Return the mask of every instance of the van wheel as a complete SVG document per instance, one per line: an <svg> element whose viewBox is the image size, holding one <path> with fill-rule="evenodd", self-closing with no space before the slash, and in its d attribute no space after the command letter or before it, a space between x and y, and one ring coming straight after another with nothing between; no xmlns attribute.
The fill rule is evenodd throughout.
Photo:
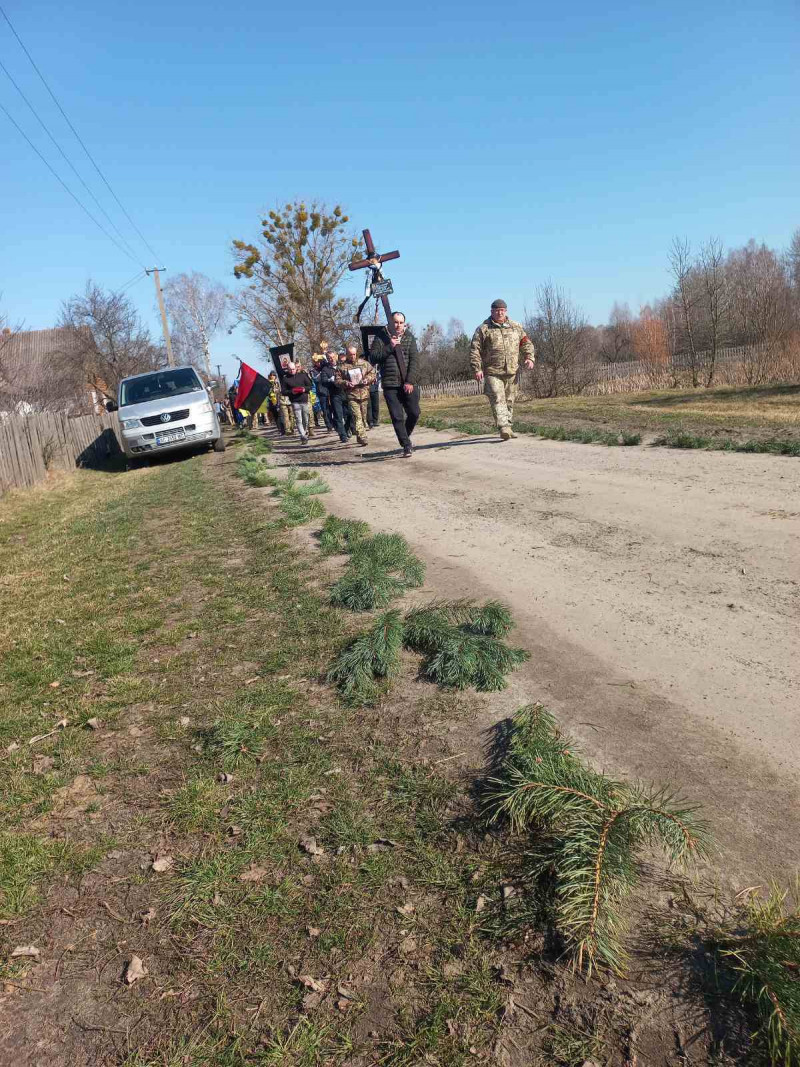
<svg viewBox="0 0 800 1067"><path fill-rule="evenodd" d="M213 443L213 450L220 453L225 451L226 447L226 440L221 434Z"/></svg>

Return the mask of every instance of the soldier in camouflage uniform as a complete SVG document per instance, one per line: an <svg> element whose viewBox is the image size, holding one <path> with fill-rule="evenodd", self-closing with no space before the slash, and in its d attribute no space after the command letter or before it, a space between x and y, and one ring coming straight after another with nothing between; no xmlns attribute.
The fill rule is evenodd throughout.
<svg viewBox="0 0 800 1067"><path fill-rule="evenodd" d="M535 357L534 347L522 325L508 318L506 301L496 300L491 303L491 314L476 330L473 336L470 349L470 362L476 380L484 383L484 392L489 398L494 418L502 440L507 440L516 436L512 431L513 406L516 395L519 366L522 359L526 368L533 369Z"/></svg>
<svg viewBox="0 0 800 1067"><path fill-rule="evenodd" d="M336 371L336 384L344 389L354 420L358 444L362 447L368 445L366 425L370 386L376 379L376 374L372 365L366 360L358 356L358 349L353 345L349 345L346 352L346 362L338 365Z"/></svg>

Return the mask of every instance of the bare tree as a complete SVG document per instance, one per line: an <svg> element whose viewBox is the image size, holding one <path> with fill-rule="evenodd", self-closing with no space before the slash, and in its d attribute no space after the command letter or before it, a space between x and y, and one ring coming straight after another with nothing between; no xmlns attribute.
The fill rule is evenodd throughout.
<svg viewBox="0 0 800 1067"><path fill-rule="evenodd" d="M701 248L699 260L699 270L702 288L701 302L703 306L706 334L705 341L708 353L706 383L707 388L713 383L716 365L717 354L725 339L725 331L728 306L728 287L724 264L723 244L718 238L710 238Z"/></svg>
<svg viewBox="0 0 800 1067"><path fill-rule="evenodd" d="M63 357L81 372L84 381L100 394L112 399L121 379L130 375L157 369L165 364L165 354L162 346L154 344L150 334L129 299L120 293L107 292L89 280L83 294L74 296L62 304L59 326L72 332L72 344Z"/></svg>
<svg viewBox="0 0 800 1067"><path fill-rule="evenodd" d="M776 253L763 244L759 246L751 241L744 247L729 254L725 266L730 292L730 310L731 324L738 344L749 346L745 353L745 377L749 384L760 384L768 376L770 364L790 337L794 322L790 284L783 264Z"/></svg>
<svg viewBox="0 0 800 1067"><path fill-rule="evenodd" d="M228 293L222 285L197 272L180 274L168 280L164 287L164 293L167 309L174 333L178 335L178 346L183 355L183 359L198 366L211 378L210 344L214 336L225 327L232 310Z"/></svg>
<svg viewBox="0 0 800 1067"><path fill-rule="evenodd" d="M526 315L526 329L536 348L537 358L534 387L539 395L556 396L561 392L580 393L588 383L587 322L583 313L559 286L549 280L536 289L536 313L532 316Z"/></svg>
<svg viewBox="0 0 800 1067"><path fill-rule="evenodd" d="M679 309L684 336L685 355L691 371L693 388L699 385L700 358L698 354L695 337L695 327L696 307L701 299L689 243L686 239L675 237L669 252L670 269L675 283L675 301Z"/></svg>
<svg viewBox="0 0 800 1067"><path fill-rule="evenodd" d="M633 318L628 304L615 302L610 313L608 325L603 330L603 336L598 349L599 358L606 363L627 362L634 358L632 342L632 328Z"/></svg>

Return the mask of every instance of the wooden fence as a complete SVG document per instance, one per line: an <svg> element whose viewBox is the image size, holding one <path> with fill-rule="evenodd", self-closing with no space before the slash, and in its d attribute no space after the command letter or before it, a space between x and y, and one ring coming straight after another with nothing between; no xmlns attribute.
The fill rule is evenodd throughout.
<svg viewBox="0 0 800 1067"><path fill-rule="evenodd" d="M60 413L43 413L28 416L0 414L0 495L10 489L31 487L42 481L51 469L71 470L76 467L97 465L120 454L116 414L90 415L72 418Z"/></svg>
<svg viewBox="0 0 800 1067"><path fill-rule="evenodd" d="M657 363L631 362L605 364L589 363L566 367L557 374L557 395L600 395L691 386L691 370L687 357L683 355L672 362ZM777 382L797 381L800 374L800 354L795 350L772 349L763 345L733 347L718 350L714 364L713 385L760 385ZM428 399L477 396L483 392L482 384L470 379L423 386L419 390L422 397ZM520 384L522 393L531 396L547 396L553 393L550 367L538 362L533 372L523 371ZM710 352L699 352L696 367L702 385L707 380L710 366Z"/></svg>

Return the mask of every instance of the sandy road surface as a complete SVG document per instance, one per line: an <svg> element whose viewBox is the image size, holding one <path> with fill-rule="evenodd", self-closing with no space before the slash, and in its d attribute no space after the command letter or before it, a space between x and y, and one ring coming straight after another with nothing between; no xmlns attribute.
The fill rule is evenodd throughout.
<svg viewBox="0 0 800 1067"><path fill-rule="evenodd" d="M401 531L428 565L427 594L499 596L512 607L518 624L513 640L532 651L531 661L515 675L512 687L492 701L492 722L534 698L545 701L605 769L673 782L707 808L733 880L786 875L800 864L800 461L781 457L577 445L524 438L511 442L417 430L412 460L397 459L390 426L371 432L368 450L340 445L332 435L317 436L308 447L276 439L276 461L320 467L332 490L326 505L338 515L368 520L374 529Z"/></svg>

